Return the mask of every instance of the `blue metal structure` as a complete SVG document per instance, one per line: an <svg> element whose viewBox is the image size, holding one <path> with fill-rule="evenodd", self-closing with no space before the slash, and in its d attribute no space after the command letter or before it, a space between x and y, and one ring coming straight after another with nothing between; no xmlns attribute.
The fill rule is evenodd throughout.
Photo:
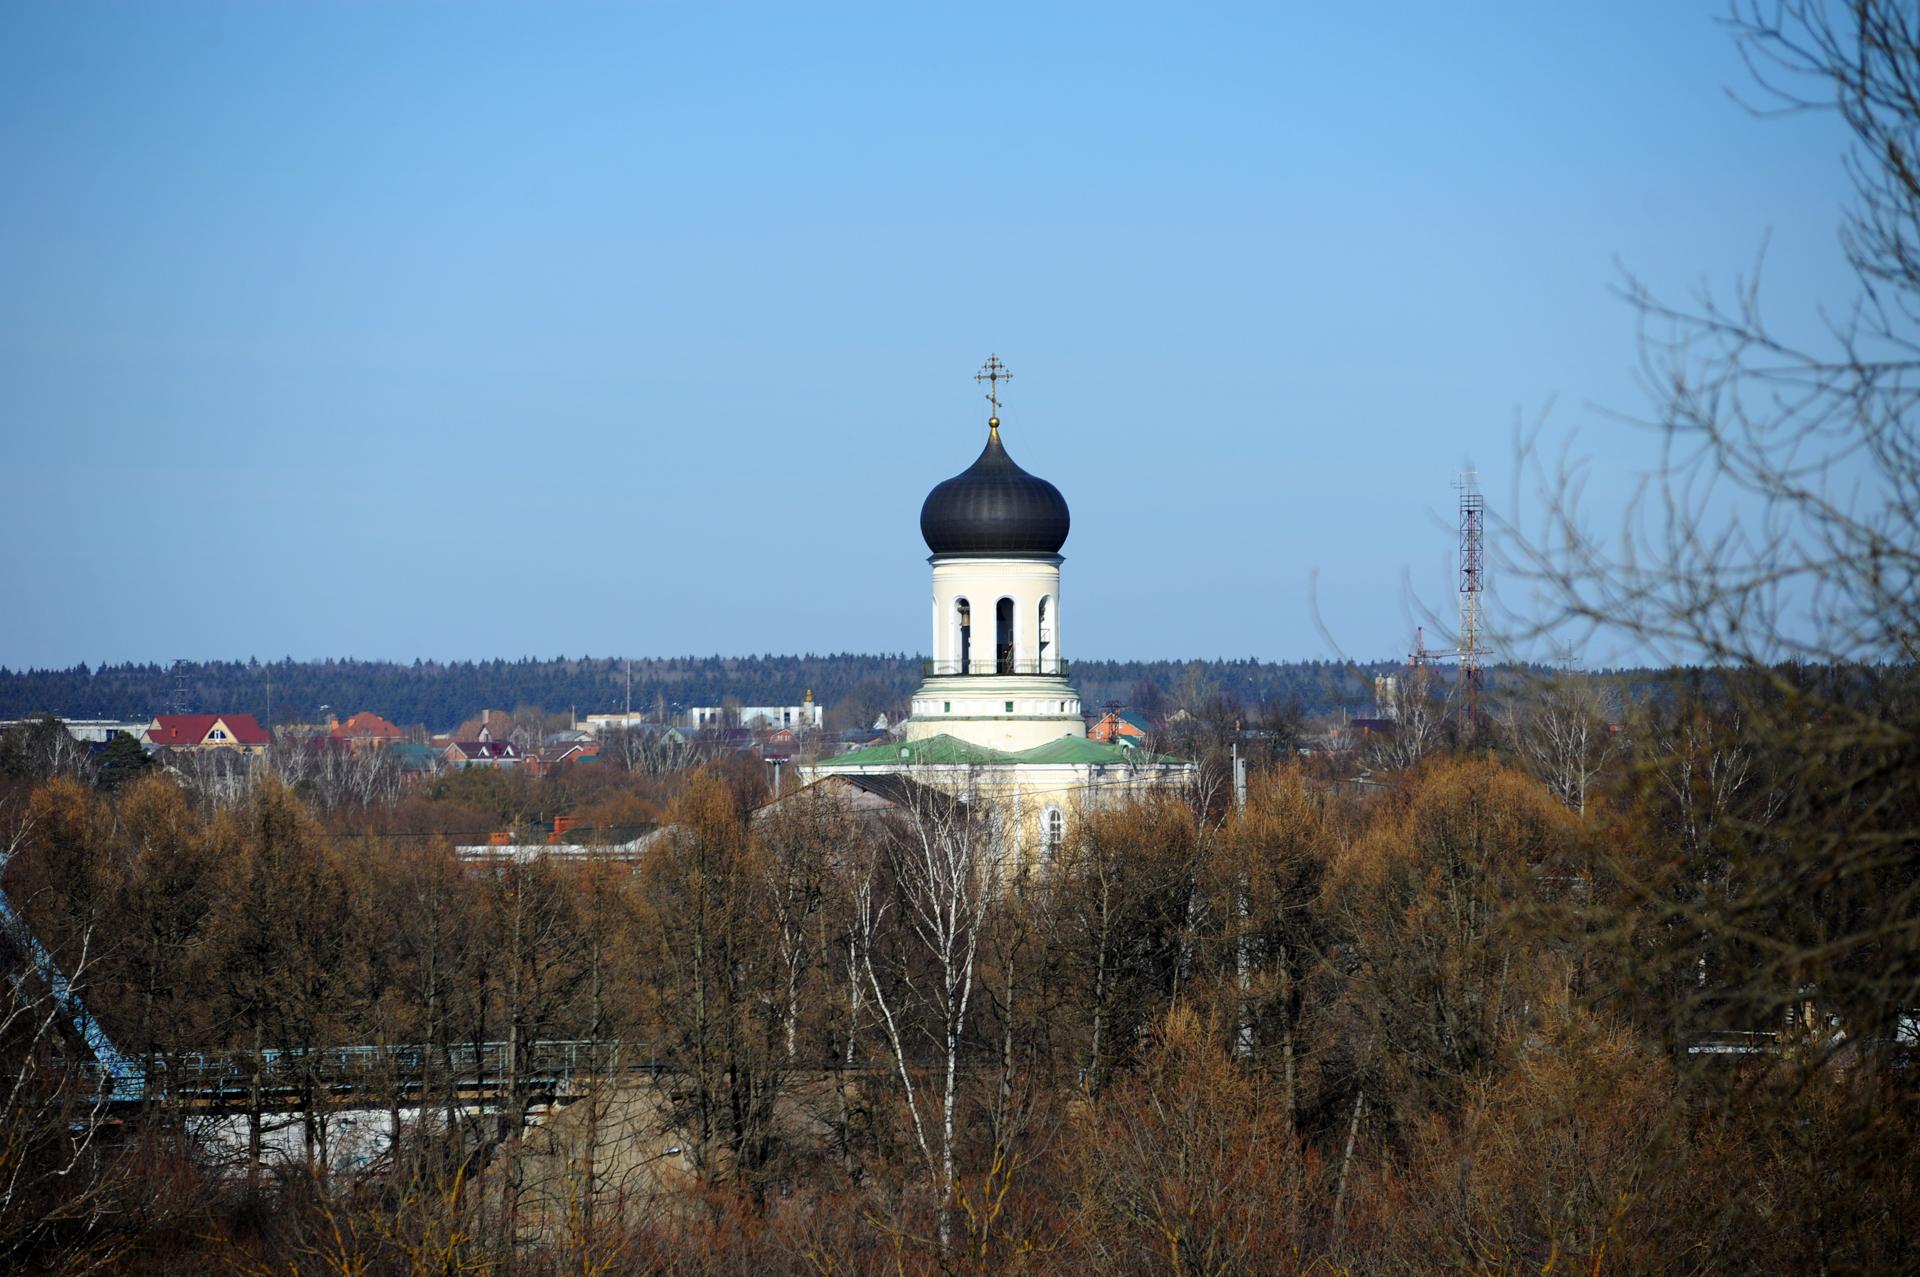
<svg viewBox="0 0 1920 1277"><path fill-rule="evenodd" d="M146 1078L143 1068L118 1050L52 956L39 941L0 886L0 930L23 953L39 978L46 984L60 1010L94 1058L100 1074L108 1086L99 1098L116 1103L138 1102L146 1093ZM0 858L0 875L4 875L6 861Z"/></svg>
<svg viewBox="0 0 1920 1277"><path fill-rule="evenodd" d="M512 1074L516 1086L570 1094L584 1079L617 1071L658 1071L657 1063L623 1060L623 1043L603 1041L537 1041L512 1048L504 1042L458 1045L439 1052L409 1044L263 1050L257 1064L243 1053L193 1054L180 1057L151 1079L140 1064L122 1053L0 885L0 933L22 954L94 1061L90 1073L100 1080L94 1101L119 1105L140 1104L151 1093L206 1107L230 1107L255 1095L265 1108L287 1108L304 1088L338 1097L395 1086L418 1091L431 1073L459 1088L497 1088ZM7 862L0 857L0 876Z"/></svg>

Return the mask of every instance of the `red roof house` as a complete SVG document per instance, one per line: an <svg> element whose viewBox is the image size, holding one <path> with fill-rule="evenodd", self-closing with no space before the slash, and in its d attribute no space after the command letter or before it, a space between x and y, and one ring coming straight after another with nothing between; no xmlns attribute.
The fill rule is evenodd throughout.
<svg viewBox="0 0 1920 1277"><path fill-rule="evenodd" d="M227 748L256 752L265 749L269 742L268 734L250 714L157 715L142 737L149 747L190 750Z"/></svg>
<svg viewBox="0 0 1920 1277"><path fill-rule="evenodd" d="M478 740L474 741L456 741L447 746L443 754L449 765L460 768L475 766L503 767L519 765L525 760L513 743L506 741Z"/></svg>

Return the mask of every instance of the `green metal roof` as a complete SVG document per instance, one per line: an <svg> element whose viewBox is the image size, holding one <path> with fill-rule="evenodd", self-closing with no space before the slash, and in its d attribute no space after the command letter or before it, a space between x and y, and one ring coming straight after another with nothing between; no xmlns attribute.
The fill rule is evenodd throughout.
<svg viewBox="0 0 1920 1277"><path fill-rule="evenodd" d="M942 734L924 740L905 742L889 740L843 755L820 760L820 767L926 765L982 765L1007 761L1009 754Z"/></svg>
<svg viewBox="0 0 1920 1277"><path fill-rule="evenodd" d="M389 755L397 760L403 770L415 771L435 769L441 759L440 752L425 744L406 742L401 742L386 747Z"/></svg>
<svg viewBox="0 0 1920 1277"><path fill-rule="evenodd" d="M1103 764L1134 761L1172 761L1145 754L1134 747L1096 741L1082 737L1063 737L1022 752L1017 756L1021 761L1041 763L1083 764Z"/></svg>
<svg viewBox="0 0 1920 1277"><path fill-rule="evenodd" d="M823 759L816 766L827 769L846 767L935 765L982 766L1017 764L1066 765L1106 765L1128 763L1179 763L1185 760L1146 753L1136 748L1093 741L1083 737L1063 736L1023 751L1003 751L967 742L943 733L923 740L902 743L890 741L841 756Z"/></svg>

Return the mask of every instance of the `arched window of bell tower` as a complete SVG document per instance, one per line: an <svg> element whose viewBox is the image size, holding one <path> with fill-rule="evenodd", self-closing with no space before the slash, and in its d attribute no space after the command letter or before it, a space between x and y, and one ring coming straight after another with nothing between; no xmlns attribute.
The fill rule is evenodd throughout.
<svg viewBox="0 0 1920 1277"><path fill-rule="evenodd" d="M971 611L969 602L964 596L955 600L955 614L958 636L956 655L958 674L970 674Z"/></svg>
<svg viewBox="0 0 1920 1277"><path fill-rule="evenodd" d="M1015 611L1014 601L1008 597L1001 597L996 604L996 672L1003 675L1014 673Z"/></svg>
<svg viewBox="0 0 1920 1277"><path fill-rule="evenodd" d="M1037 611L1037 641L1036 650L1038 659L1037 672L1050 673L1054 668L1053 659L1055 655L1051 596L1041 596Z"/></svg>

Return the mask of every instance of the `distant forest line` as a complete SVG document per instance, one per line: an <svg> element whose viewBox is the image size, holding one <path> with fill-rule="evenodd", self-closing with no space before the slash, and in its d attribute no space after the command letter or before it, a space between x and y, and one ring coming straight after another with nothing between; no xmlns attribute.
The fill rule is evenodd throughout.
<svg viewBox="0 0 1920 1277"><path fill-rule="evenodd" d="M179 664L140 663L20 670L0 667L0 719L46 712L64 717L142 719L169 709L179 686L188 712L244 712L278 723L319 721L326 706L340 717L367 708L403 725L419 723L444 731L486 709L542 708L553 713L619 711L629 704L628 662L621 658L563 658L477 661L204 661ZM635 711L724 703L729 697L745 705L795 704L809 691L827 708L830 727L865 725L881 712L902 712L921 677L920 657L903 654L812 654L632 659L630 704ZM1194 707L1225 700L1247 708L1286 707L1299 714L1368 713L1373 701L1373 676L1405 668L1393 662L1245 660L1076 661L1069 674L1089 710L1114 702L1141 708Z"/></svg>

